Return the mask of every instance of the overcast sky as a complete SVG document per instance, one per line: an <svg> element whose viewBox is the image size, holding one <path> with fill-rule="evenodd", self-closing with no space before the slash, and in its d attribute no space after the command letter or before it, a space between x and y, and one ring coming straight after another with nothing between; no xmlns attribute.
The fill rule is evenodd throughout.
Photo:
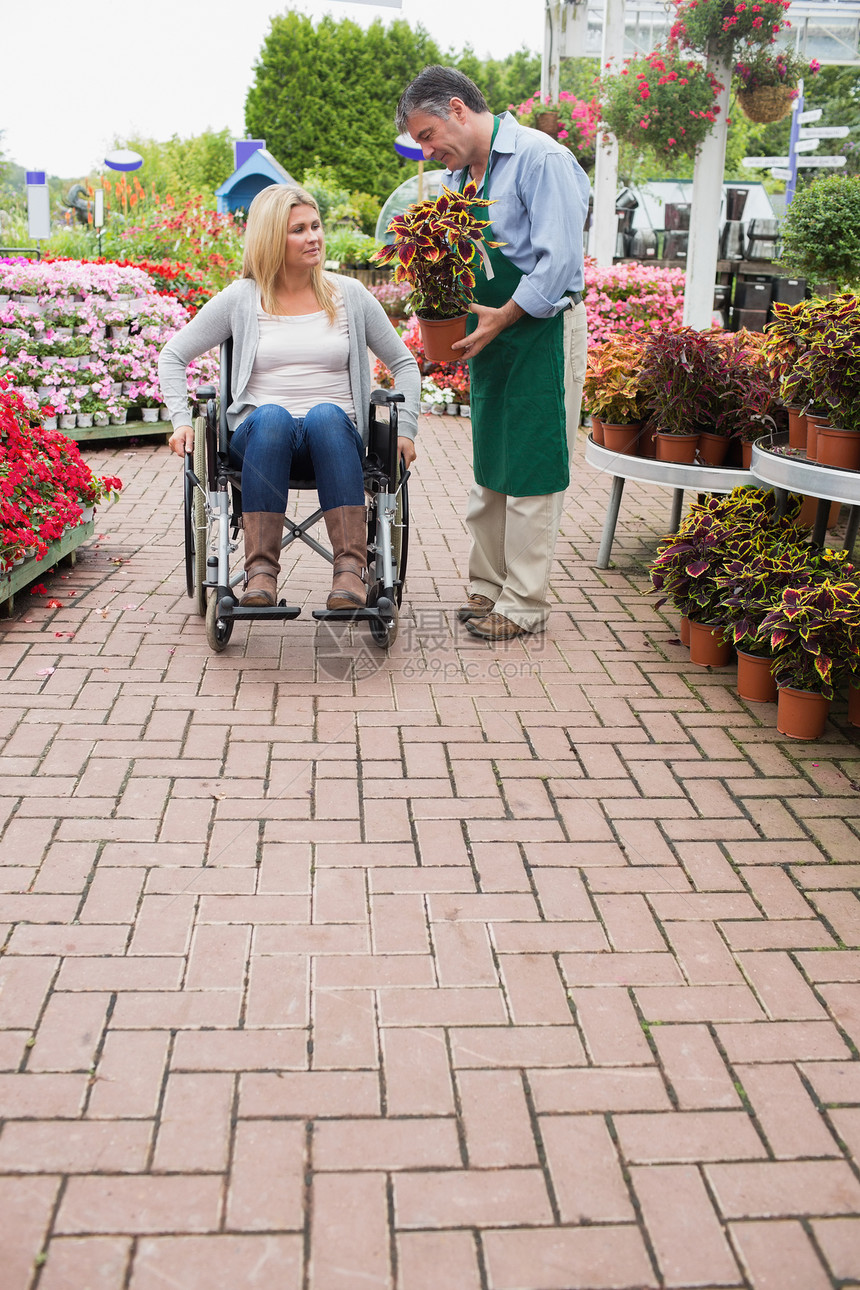
<svg viewBox="0 0 860 1290"><path fill-rule="evenodd" d="M6 5L2 21L3 71L0 80L0 148L5 156L28 169L44 169L63 178L78 179L100 163L113 138L134 134L159 140L228 128L235 137L244 136L244 103L253 68L273 16L293 8L317 20L326 13L367 25L378 16L385 22L397 17L426 28L443 49L471 44L480 57L502 57L524 45L536 51L542 49L545 0L403 0L400 8L336 0L150 0L83 0L39 0L38 4L18 2Z"/></svg>

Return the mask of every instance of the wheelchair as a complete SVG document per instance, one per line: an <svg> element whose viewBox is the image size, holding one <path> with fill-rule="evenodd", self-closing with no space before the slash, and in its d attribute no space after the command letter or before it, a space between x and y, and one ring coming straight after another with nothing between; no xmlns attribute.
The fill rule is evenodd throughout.
<svg viewBox="0 0 860 1290"><path fill-rule="evenodd" d="M234 590L243 580L243 567L231 569L231 556L236 552L241 521L241 472L230 464L227 410L231 402L230 384L232 340L221 345L219 395L211 384L197 390L198 415L194 420L194 452L186 454L184 469L184 536L186 587L198 615L205 619L207 643L214 652L220 652L228 645L235 621L286 620L298 618L303 610L282 600L274 607L242 607ZM398 406L404 395L379 388L371 393L368 440L363 469L368 511L368 591L366 608L311 611L313 619L330 622L367 622L374 644L387 650L396 639L407 565L409 528L408 473L397 454ZM282 552L299 540L332 564L334 555L308 531L323 518L320 507L300 522L285 516ZM316 489L316 480L290 479L290 494ZM384 409L388 417L376 415Z"/></svg>

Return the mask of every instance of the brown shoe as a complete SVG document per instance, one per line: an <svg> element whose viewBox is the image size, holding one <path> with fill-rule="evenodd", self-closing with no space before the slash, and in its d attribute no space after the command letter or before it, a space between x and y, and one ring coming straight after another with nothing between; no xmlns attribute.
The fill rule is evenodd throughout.
<svg viewBox="0 0 860 1290"><path fill-rule="evenodd" d="M457 611L458 621L465 622L471 619L480 619L491 613L494 607L495 602L488 597L477 593L469 594L467 603Z"/></svg>
<svg viewBox="0 0 860 1290"><path fill-rule="evenodd" d="M365 506L344 506L324 512L324 518L334 557L332 586L325 607L329 610L365 608L367 598L367 519Z"/></svg>
<svg viewBox="0 0 860 1290"><path fill-rule="evenodd" d="M277 600L277 580L280 569L280 554L284 523L284 516L279 513L244 513L243 520L245 559L245 570L242 595L239 602L242 607L274 607Z"/></svg>
<svg viewBox="0 0 860 1290"><path fill-rule="evenodd" d="M506 641L527 633L527 629L498 613L491 612L480 618L467 620L465 624L467 630L475 636L481 639L492 642Z"/></svg>

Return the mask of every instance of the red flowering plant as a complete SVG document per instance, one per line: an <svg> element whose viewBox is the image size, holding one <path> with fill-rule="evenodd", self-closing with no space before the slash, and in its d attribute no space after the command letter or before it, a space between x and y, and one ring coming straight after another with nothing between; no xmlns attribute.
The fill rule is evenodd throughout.
<svg viewBox="0 0 860 1290"><path fill-rule="evenodd" d="M639 149L647 146L659 155L684 154L692 158L710 132L720 110L715 101L724 87L701 62L684 56L675 44L664 48L658 48L647 55L627 58L619 72L607 72L599 82L601 115L603 123L618 139Z"/></svg>
<svg viewBox="0 0 860 1290"><path fill-rule="evenodd" d="M676 5L676 18L671 28L670 38L688 48L704 54L713 51L725 57L731 57L740 43L755 46L774 42L780 31L790 26L785 14L790 6L790 0L695 0L680 0Z"/></svg>
<svg viewBox="0 0 860 1290"><path fill-rule="evenodd" d="M117 495L122 486L118 477L96 477L80 456L77 445L58 432L44 429L40 414L28 408L17 392L0 379L0 569L7 570L31 554L40 559L46 554L49 544L61 537L66 528L75 526L81 522L84 508Z"/></svg>

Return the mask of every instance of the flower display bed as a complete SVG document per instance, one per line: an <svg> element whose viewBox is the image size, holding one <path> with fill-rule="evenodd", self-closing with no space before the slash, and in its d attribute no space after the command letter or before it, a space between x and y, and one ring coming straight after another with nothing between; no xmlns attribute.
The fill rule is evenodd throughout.
<svg viewBox="0 0 860 1290"><path fill-rule="evenodd" d="M0 615L11 616L14 611L14 598L16 594L38 579L60 562L74 563L76 549L94 533L94 520L90 519L66 530L62 536L48 545L45 555L41 558L33 557L0 574Z"/></svg>
<svg viewBox="0 0 860 1290"><path fill-rule="evenodd" d="M124 414L136 422L135 408L158 408L162 401L157 379L157 356L165 340L188 321L190 313L177 299L159 293L151 277L140 269L127 266L70 261L43 263L16 260L0 262L0 375L16 388L28 407L65 418L109 414L113 423ZM193 393L200 384L217 382L217 358L209 354L189 366L189 388ZM86 438L115 437L137 432L113 424ZM60 426L70 432L76 427Z"/></svg>

